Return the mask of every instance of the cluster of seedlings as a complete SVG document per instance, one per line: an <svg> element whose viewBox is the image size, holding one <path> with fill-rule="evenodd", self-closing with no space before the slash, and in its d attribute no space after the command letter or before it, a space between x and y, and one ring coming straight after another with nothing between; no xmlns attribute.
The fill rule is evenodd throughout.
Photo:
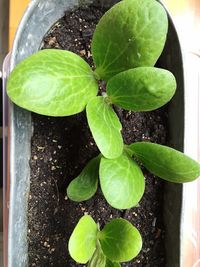
<svg viewBox="0 0 200 267"><path fill-rule="evenodd" d="M13 71L9 77L7 91L11 100L18 105L26 109L43 115L54 116L70 116L81 112L86 109L87 118L89 127L100 152L98 156L90 160L78 177L71 182L67 189L67 195L69 199L79 202L88 200L96 193L99 181L104 197L111 206L117 209L129 209L136 206L144 194L145 186L145 180L139 162L153 174L167 181L178 183L189 182L197 178L200 174L200 165L196 162L182 153L169 147L147 142L137 142L130 145L125 145L121 134L122 126L114 110L113 104L127 110L144 112L154 110L168 103L176 92L176 80L173 74L167 70L154 67L164 47L168 30L168 20L166 12L160 3L154 0L123 0L112 7L100 20L94 33L91 45L93 60L96 67L94 71L80 56L68 51L47 49L40 51L21 62ZM119 267L121 262L127 262L137 256L142 246L142 239L137 229L127 221L121 218L112 220L101 231L90 215L85 215L80 220L73 232L69 241L69 251L72 258L79 263L86 264L90 267ZM106 91L97 96L98 92L98 83L101 79L106 82Z"/></svg>

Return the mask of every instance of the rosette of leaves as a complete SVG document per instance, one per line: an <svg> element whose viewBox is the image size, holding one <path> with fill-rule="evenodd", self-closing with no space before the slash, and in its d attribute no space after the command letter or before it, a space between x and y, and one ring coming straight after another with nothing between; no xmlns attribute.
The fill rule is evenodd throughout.
<svg viewBox="0 0 200 267"><path fill-rule="evenodd" d="M155 109L167 103L172 97L175 91L175 78L169 71L153 68L163 49L168 29L168 22L167 15L162 5L155 0L124 0L113 6L100 20L97 26L92 39L92 54L96 68L94 72L89 65L80 57L72 52L57 50L43 50L26 59L15 68L8 79L7 92L12 101L21 107L40 114L52 116L67 116L82 112L86 107L89 126L96 143L100 151L106 158L113 159L119 157L123 150L123 140L121 134L121 124L113 109L112 104L135 111L146 111ZM98 90L98 80L105 80L107 84L107 93L102 97L96 97Z"/></svg>
<svg viewBox="0 0 200 267"><path fill-rule="evenodd" d="M120 218L118 219L114 219L105 225L103 229L100 231L99 227L92 218L91 216L85 215L80 219L71 236L68 245L69 252L72 258L77 262L83 264L87 264L88 267L121 267L120 262L126 262L131 260L138 255L142 247L142 240L141 236L139 232L132 224L125 220Z"/></svg>

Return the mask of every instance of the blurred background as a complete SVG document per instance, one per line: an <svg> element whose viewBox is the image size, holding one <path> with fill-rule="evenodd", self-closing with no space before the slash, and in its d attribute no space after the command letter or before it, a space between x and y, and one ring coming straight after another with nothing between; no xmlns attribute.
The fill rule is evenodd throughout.
<svg viewBox="0 0 200 267"><path fill-rule="evenodd" d="M183 48L196 54L200 56L200 0L163 0L162 2L164 3L171 14L174 21L180 37L181 43ZM2 90L2 64L5 57L7 53L11 50L14 37L17 27L22 16L30 0L0 0L0 86ZM3 176L2 165L3 159L1 154L2 159L0 165L0 267L4 266L3 265L3 210ZM2 96L0 102L1 107L0 128L0 146L2 152ZM200 262L198 266L186 266L189 267L196 267L200 266Z"/></svg>

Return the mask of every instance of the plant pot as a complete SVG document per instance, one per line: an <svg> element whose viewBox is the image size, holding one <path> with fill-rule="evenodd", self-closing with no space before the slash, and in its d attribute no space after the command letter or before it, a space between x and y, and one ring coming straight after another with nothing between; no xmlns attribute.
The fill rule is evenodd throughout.
<svg viewBox="0 0 200 267"><path fill-rule="evenodd" d="M27 217L27 207L30 184L30 171L29 162L31 154L31 138L33 130L32 128L31 113L20 108L9 102L8 113L8 167L7 184L10 185L9 210L8 249L7 257L9 267L23 267L28 266ZM33 0L29 6L21 22L15 39L10 61L10 70L12 70L19 62L35 52L40 48L43 37L53 24L64 15L64 11L78 7L81 2L77 0L59 0L61 1L51 0L47 1ZM175 96L169 106L169 135L170 145L179 150L184 151L184 145L187 149L186 152L195 158L195 155L191 154L187 142L188 141L187 124L185 124L185 112L190 110L185 110L184 101L184 83L184 66L181 49L175 28L170 18L168 38L164 52L160 58L160 62L163 68L167 68L173 72L177 80L177 91ZM184 236L182 229L184 229L185 199L185 195L186 189L181 185L166 183L164 200L165 198L164 211L166 236L165 240L166 252L166 266L171 267L182 266L184 248L181 243ZM102 5L111 5L117 1L97 1ZM91 3L96 1L85 0L84 3ZM198 141L195 138L194 142Z"/></svg>

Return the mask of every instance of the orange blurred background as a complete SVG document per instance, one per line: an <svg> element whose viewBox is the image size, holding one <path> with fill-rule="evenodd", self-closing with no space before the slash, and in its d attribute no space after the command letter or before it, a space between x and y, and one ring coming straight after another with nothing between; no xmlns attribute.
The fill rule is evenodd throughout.
<svg viewBox="0 0 200 267"><path fill-rule="evenodd" d="M29 0L10 0L10 7L9 24L9 48L11 48L15 33L18 25L25 10L29 2Z"/></svg>

